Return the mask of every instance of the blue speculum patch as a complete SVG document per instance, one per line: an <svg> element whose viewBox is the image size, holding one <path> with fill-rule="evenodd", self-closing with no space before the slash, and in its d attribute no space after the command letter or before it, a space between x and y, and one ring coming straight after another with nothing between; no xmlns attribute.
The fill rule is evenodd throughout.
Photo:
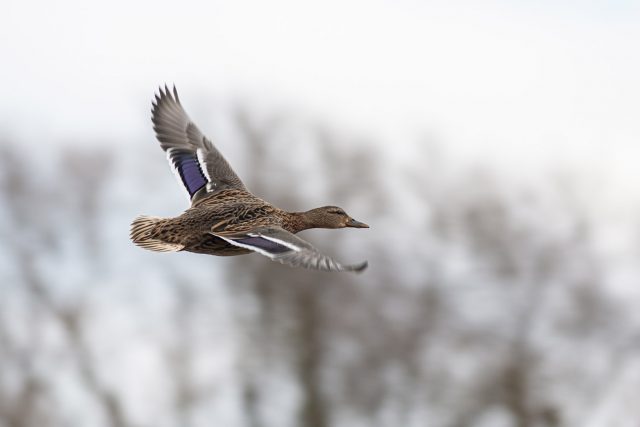
<svg viewBox="0 0 640 427"><path fill-rule="evenodd" d="M174 152L171 157L186 188L190 195L192 196L205 185L206 185L207 181L202 171L199 163L196 157L193 153L187 152L186 153Z"/></svg>
<svg viewBox="0 0 640 427"><path fill-rule="evenodd" d="M233 239L237 242L246 245L252 246L261 249L270 253L277 254L286 252L292 250L288 247L264 238L260 237L245 237L247 238Z"/></svg>

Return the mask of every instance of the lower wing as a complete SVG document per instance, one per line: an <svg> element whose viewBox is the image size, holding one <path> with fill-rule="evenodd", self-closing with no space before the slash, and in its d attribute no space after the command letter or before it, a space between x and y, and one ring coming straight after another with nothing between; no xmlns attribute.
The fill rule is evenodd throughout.
<svg viewBox="0 0 640 427"><path fill-rule="evenodd" d="M212 234L223 239L233 245L257 252L275 261L292 266L327 271L347 271L362 272L368 265L367 261L354 265L344 265L323 254L306 241L279 227L265 227L246 232L234 233L223 232L219 233L212 232Z"/></svg>

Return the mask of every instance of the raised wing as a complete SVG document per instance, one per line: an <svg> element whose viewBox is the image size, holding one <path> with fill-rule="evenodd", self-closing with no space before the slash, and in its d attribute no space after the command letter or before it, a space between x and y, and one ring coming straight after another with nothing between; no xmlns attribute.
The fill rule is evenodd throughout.
<svg viewBox="0 0 640 427"><path fill-rule="evenodd" d="M168 160L180 182L188 193L192 204L209 193L224 189L246 189L244 185L221 154L215 147L198 129L188 116L180 103L177 91L174 85L173 95L165 85L164 91L161 87L152 105L152 117L153 127L162 148L166 153Z"/></svg>
<svg viewBox="0 0 640 427"><path fill-rule="evenodd" d="M327 271L350 271L361 272L368 266L367 261L354 265L343 265L320 252L309 243L293 234L279 227L266 227L249 232L235 233L220 232L222 233L211 232L233 245L254 251L270 258L275 261L292 266Z"/></svg>

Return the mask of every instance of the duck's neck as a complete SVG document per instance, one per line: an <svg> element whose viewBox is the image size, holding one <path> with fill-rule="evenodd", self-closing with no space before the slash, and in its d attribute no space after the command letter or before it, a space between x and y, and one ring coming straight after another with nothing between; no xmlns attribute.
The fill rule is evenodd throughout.
<svg viewBox="0 0 640 427"><path fill-rule="evenodd" d="M307 212L287 212L287 217L285 221L284 228L293 233L297 233L306 229L315 228L315 226L312 221Z"/></svg>

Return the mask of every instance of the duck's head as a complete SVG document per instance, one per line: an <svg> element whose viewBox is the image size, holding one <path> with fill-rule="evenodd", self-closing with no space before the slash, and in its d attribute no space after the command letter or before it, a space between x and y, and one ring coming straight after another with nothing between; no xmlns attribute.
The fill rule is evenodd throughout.
<svg viewBox="0 0 640 427"><path fill-rule="evenodd" d="M333 229L349 227L358 228L370 228L367 224L358 221L350 217L342 208L335 206L326 206L310 210L304 213L305 219L310 228L328 228Z"/></svg>

